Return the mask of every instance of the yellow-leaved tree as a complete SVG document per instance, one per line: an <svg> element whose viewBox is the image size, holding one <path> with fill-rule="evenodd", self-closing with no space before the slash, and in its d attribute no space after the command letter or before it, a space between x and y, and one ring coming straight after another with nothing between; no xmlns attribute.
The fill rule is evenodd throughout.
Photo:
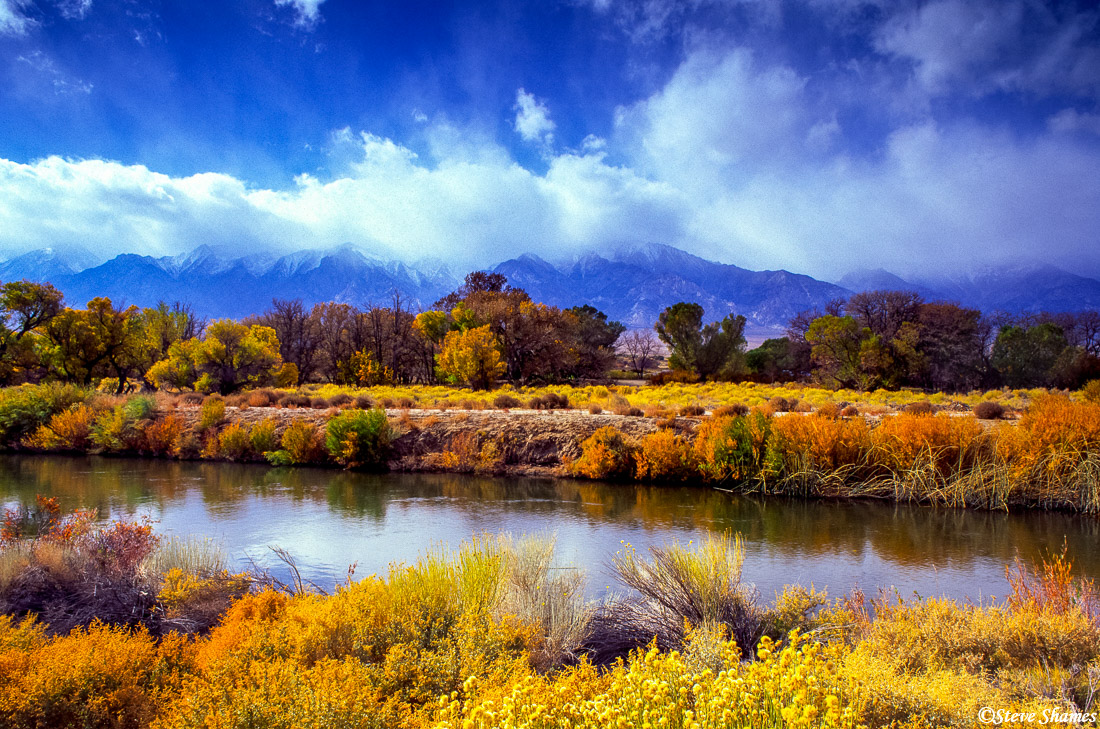
<svg viewBox="0 0 1100 729"><path fill-rule="evenodd" d="M464 384L477 389L489 389L505 371L505 367L496 337L491 333L490 326L486 325L462 331L455 330L448 332L443 342L443 347L438 359L439 373L442 378L456 384Z"/></svg>
<svg viewBox="0 0 1100 729"><path fill-rule="evenodd" d="M229 320L217 320L208 326L203 337L177 343L169 348L167 358L155 364L145 376L158 387L193 387L198 390L211 391L227 394L248 386L293 385L298 376L292 363L284 364L279 353L279 343L273 328L257 325L248 326Z"/></svg>

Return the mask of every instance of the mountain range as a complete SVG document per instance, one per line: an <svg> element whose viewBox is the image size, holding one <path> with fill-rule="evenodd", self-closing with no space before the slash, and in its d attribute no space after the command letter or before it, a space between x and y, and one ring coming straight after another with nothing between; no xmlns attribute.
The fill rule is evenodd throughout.
<svg viewBox="0 0 1100 729"><path fill-rule="evenodd" d="M504 274L511 285L525 289L535 300L561 307L590 304L632 328L650 327L664 308L679 301L700 303L709 322L731 313L745 315L750 342L780 333L794 314L864 290L885 289L915 290L928 300L950 300L988 312L1069 311L1100 308L1100 282L1048 266L989 269L956 276L905 279L882 269L852 272L834 284L786 271L757 271L710 261L669 246L652 244L620 248L605 256L593 253L557 265L530 253L501 263L492 270ZM201 316L238 318L269 309L272 299L301 299L307 305L328 300L363 305L389 303L395 290L411 310L425 309L461 283L461 278L439 260L425 260L412 264L382 260L347 245L330 250L306 250L283 256L239 256L230 251L204 246L181 256L157 257L123 254L103 262L79 248L37 250L0 263L0 281L24 279L50 282L64 293L68 304L78 306L97 296L108 296L118 304L150 306L162 301L187 303Z"/></svg>

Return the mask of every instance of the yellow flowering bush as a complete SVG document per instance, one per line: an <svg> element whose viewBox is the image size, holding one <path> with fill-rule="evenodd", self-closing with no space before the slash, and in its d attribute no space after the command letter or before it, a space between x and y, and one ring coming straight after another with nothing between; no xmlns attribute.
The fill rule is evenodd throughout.
<svg viewBox="0 0 1100 729"><path fill-rule="evenodd" d="M732 728L857 727L857 715L850 698L853 686L838 671L844 648L815 642L795 631L780 645L765 637L758 647L757 660L741 664L738 646L726 640L720 649L724 665L718 672L693 662L687 652L660 652L654 647L633 653L628 662L619 662L601 677L587 663L570 669L551 679L528 677L514 685L510 693L488 697L454 695L443 699L438 729L538 729L565 728L617 729L650 728L689 729Z"/></svg>

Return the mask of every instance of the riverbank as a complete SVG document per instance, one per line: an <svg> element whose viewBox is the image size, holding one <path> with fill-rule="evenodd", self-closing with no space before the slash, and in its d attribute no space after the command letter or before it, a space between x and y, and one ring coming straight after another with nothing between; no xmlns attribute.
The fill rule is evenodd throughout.
<svg viewBox="0 0 1100 729"><path fill-rule="evenodd" d="M786 400L752 408L733 404L707 411L698 406L644 412L628 405L618 413L593 405L578 411L565 396L538 395L531 410L512 397L498 394L496 410L471 402L461 409L404 407L366 410L377 403L364 395L323 398L319 402L300 394L258 391L227 399L202 395L106 397L58 385L7 390L0 397L0 435L7 446L46 452L61 451L240 461L268 461L276 465L321 465L400 470L590 478L628 482L693 484L744 493L839 498L863 497L981 509L1040 508L1100 513L1100 403L1075 400L1060 394L1037 394L1015 421L979 419L976 413L911 404L901 412L868 415L827 402L815 409L795 408Z"/></svg>

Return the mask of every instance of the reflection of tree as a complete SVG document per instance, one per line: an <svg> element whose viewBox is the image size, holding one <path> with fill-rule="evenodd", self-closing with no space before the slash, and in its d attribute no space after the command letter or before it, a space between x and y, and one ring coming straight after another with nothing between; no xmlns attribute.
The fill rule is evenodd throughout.
<svg viewBox="0 0 1100 729"><path fill-rule="evenodd" d="M63 509L97 507L102 519L130 515L140 508L162 513L196 494L214 518L236 514L249 500L266 500L293 511L295 503L321 505L335 518L369 519L383 525L392 505L439 515L440 523L485 524L489 513L548 532L563 524L581 522L590 528L639 527L654 535L654 541L703 530L731 530L743 534L748 546L757 545L779 558L858 562L871 552L899 569L970 568L986 563L1008 565L1018 553L1027 561L1060 548L1064 538L1078 567L1087 575L1100 576L1100 554L1093 548L1100 535L1100 521L1090 517L1052 512L1008 514L910 506L874 501L807 500L735 496L715 489L630 486L589 481L475 477L451 474L363 474L321 469L272 469L262 465L80 457L7 455L0 458L0 501L32 503L36 494L59 496ZM470 535L463 533L453 537L456 544Z"/></svg>

